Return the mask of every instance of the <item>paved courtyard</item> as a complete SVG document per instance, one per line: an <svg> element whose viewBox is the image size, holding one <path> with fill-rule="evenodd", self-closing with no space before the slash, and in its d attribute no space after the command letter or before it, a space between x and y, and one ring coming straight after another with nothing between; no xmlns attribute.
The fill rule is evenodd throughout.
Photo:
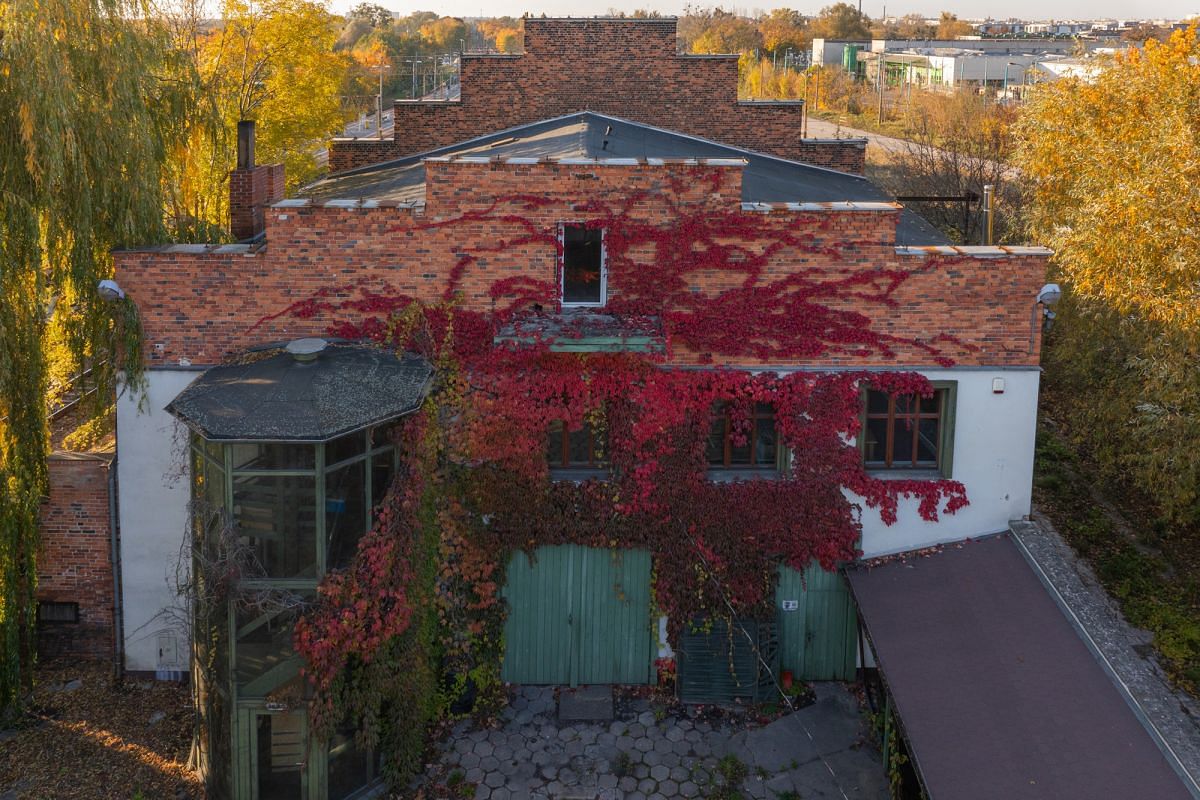
<svg viewBox="0 0 1200 800"><path fill-rule="evenodd" d="M560 722L554 688L520 687L496 729L479 730L464 721L442 744L441 762L432 769L447 793L484 800L515 800L527 798L556 798L576 800L659 800L715 796L759 798L887 798L886 778L879 753L870 738L854 697L840 684L818 684L814 704L759 726L746 713L653 709L650 699L622 699L616 705L612 722Z"/></svg>

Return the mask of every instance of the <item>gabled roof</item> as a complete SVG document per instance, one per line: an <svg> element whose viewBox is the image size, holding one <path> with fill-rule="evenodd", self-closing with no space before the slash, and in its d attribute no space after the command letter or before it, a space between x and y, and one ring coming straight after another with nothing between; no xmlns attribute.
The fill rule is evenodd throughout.
<svg viewBox="0 0 1200 800"><path fill-rule="evenodd" d="M425 194L424 160L432 158L485 156L503 159L735 159L745 162L742 201L751 203L820 202L889 202L893 197L862 176L792 161L594 112L586 111L512 128L401 159L331 175L302 189L298 194L316 201L345 201L360 200L423 203ZM907 209L903 210L897 236L898 245L948 245L948 240L925 220Z"/></svg>

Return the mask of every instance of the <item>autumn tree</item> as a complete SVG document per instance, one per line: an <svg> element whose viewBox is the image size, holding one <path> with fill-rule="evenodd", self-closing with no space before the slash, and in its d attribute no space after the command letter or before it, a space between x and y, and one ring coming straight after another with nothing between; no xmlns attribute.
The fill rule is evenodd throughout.
<svg viewBox="0 0 1200 800"><path fill-rule="evenodd" d="M107 302L96 291L98 280L111 276L111 248L162 240L161 168L167 142L177 133L179 109L195 102L187 81L161 80L171 72L168 35L142 3L119 0L10 0L0 5L0 131L0 317L0 727L10 721L32 676L39 505L46 492L48 326L55 326L73 363L88 366L97 410L112 402L116 363L123 364L136 380L140 350L135 310L129 301Z"/></svg>
<svg viewBox="0 0 1200 800"><path fill-rule="evenodd" d="M940 39L955 39L961 36L966 36L972 34L973 30L970 24L964 21L958 19L956 15L950 12L943 11L940 16L935 34L935 38Z"/></svg>
<svg viewBox="0 0 1200 800"><path fill-rule="evenodd" d="M393 13L382 6L372 3L362 2L353 7L346 17L351 20L360 19L368 23L371 28L375 28L390 25L393 20Z"/></svg>
<svg viewBox="0 0 1200 800"><path fill-rule="evenodd" d="M837 40L865 40L870 38L870 18L848 3L840 2L833 5L824 7L810 25L809 30L811 37Z"/></svg>
<svg viewBox="0 0 1200 800"><path fill-rule="evenodd" d="M928 39L935 38L938 29L926 20L922 14L908 14L899 19L896 24L895 37L902 39Z"/></svg>
<svg viewBox="0 0 1200 800"><path fill-rule="evenodd" d="M443 17L427 23L420 28L420 36L439 52L459 51L467 33L465 23L460 19L452 17Z"/></svg>
<svg viewBox="0 0 1200 800"><path fill-rule="evenodd" d="M283 162L290 188L301 184L317 174L316 153L343 127L344 119L339 93L350 61L347 54L335 51L339 24L321 3L304 0L266 0L252 5L244 0L225 0L219 27L206 33L196 19L189 35L195 38L195 68L201 82L201 93L213 113L195 120L181 138L171 164L170 199L172 219L182 238L207 238L228 220L226 180L236 158L236 123L243 118L257 120L256 158L262 163Z"/></svg>
<svg viewBox="0 0 1200 800"><path fill-rule="evenodd" d="M691 43L691 52L706 54L719 54L742 53L760 49L763 45L763 36L753 21L722 9L717 8L701 13L701 31Z"/></svg>
<svg viewBox="0 0 1200 800"><path fill-rule="evenodd" d="M761 17L757 22L764 49L772 53L782 52L789 48L799 51L804 49L808 44L809 38L806 28L805 18L797 11L786 8L778 8Z"/></svg>
<svg viewBox="0 0 1200 800"><path fill-rule="evenodd" d="M1173 33L1165 43L1149 40L1144 49L1121 52L1089 82L1071 78L1038 86L1019 125L1015 162L1029 186L1030 227L1037 240L1055 249L1054 265L1068 292L1049 349L1047 379L1074 439L1094 454L1101 471L1131 477L1171 520L1195 524L1200 516L1200 369L1200 233L1196 225L1200 209L1200 44L1195 27Z"/></svg>

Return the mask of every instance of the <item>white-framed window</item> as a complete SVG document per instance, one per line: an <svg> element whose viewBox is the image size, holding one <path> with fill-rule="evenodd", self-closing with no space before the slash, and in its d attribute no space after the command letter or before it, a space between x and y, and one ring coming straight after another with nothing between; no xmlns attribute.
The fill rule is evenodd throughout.
<svg viewBox="0 0 1200 800"><path fill-rule="evenodd" d="M607 303L607 279L603 239L603 229L589 227L576 223L563 223L560 227L560 239L562 246L560 288L563 307L602 307Z"/></svg>

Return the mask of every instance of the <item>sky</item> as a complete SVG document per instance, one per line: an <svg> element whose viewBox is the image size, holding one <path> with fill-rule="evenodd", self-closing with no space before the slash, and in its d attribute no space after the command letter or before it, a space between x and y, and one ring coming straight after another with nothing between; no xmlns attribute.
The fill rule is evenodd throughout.
<svg viewBox="0 0 1200 800"><path fill-rule="evenodd" d="M889 17L918 12L934 18L944 9L964 18L981 18L1066 19L1128 18L1135 14L1140 18L1185 18L1200 15L1200 0L1152 0L1132 6L1129 0L1058 0L1050 4L1042 0L946 0L925 4L923 0L897 0L886 9ZM403 2L370 0L404 15L420 10L431 10L443 15L462 16L518 16L527 11L535 15L564 16L591 16L605 14L612 8L629 12L639 8L658 11L666 15L682 15L686 0L487 0L407 0ZM732 8L749 15L759 10L787 6L808 15L816 14L823 6L832 4L838 0L809 0L805 2L788 2L782 0L778 3L746 5L740 2L700 2L695 5ZM875 19L883 15L885 5L879 0L863 0L862 11ZM334 12L345 12L362 0L331 0Z"/></svg>

